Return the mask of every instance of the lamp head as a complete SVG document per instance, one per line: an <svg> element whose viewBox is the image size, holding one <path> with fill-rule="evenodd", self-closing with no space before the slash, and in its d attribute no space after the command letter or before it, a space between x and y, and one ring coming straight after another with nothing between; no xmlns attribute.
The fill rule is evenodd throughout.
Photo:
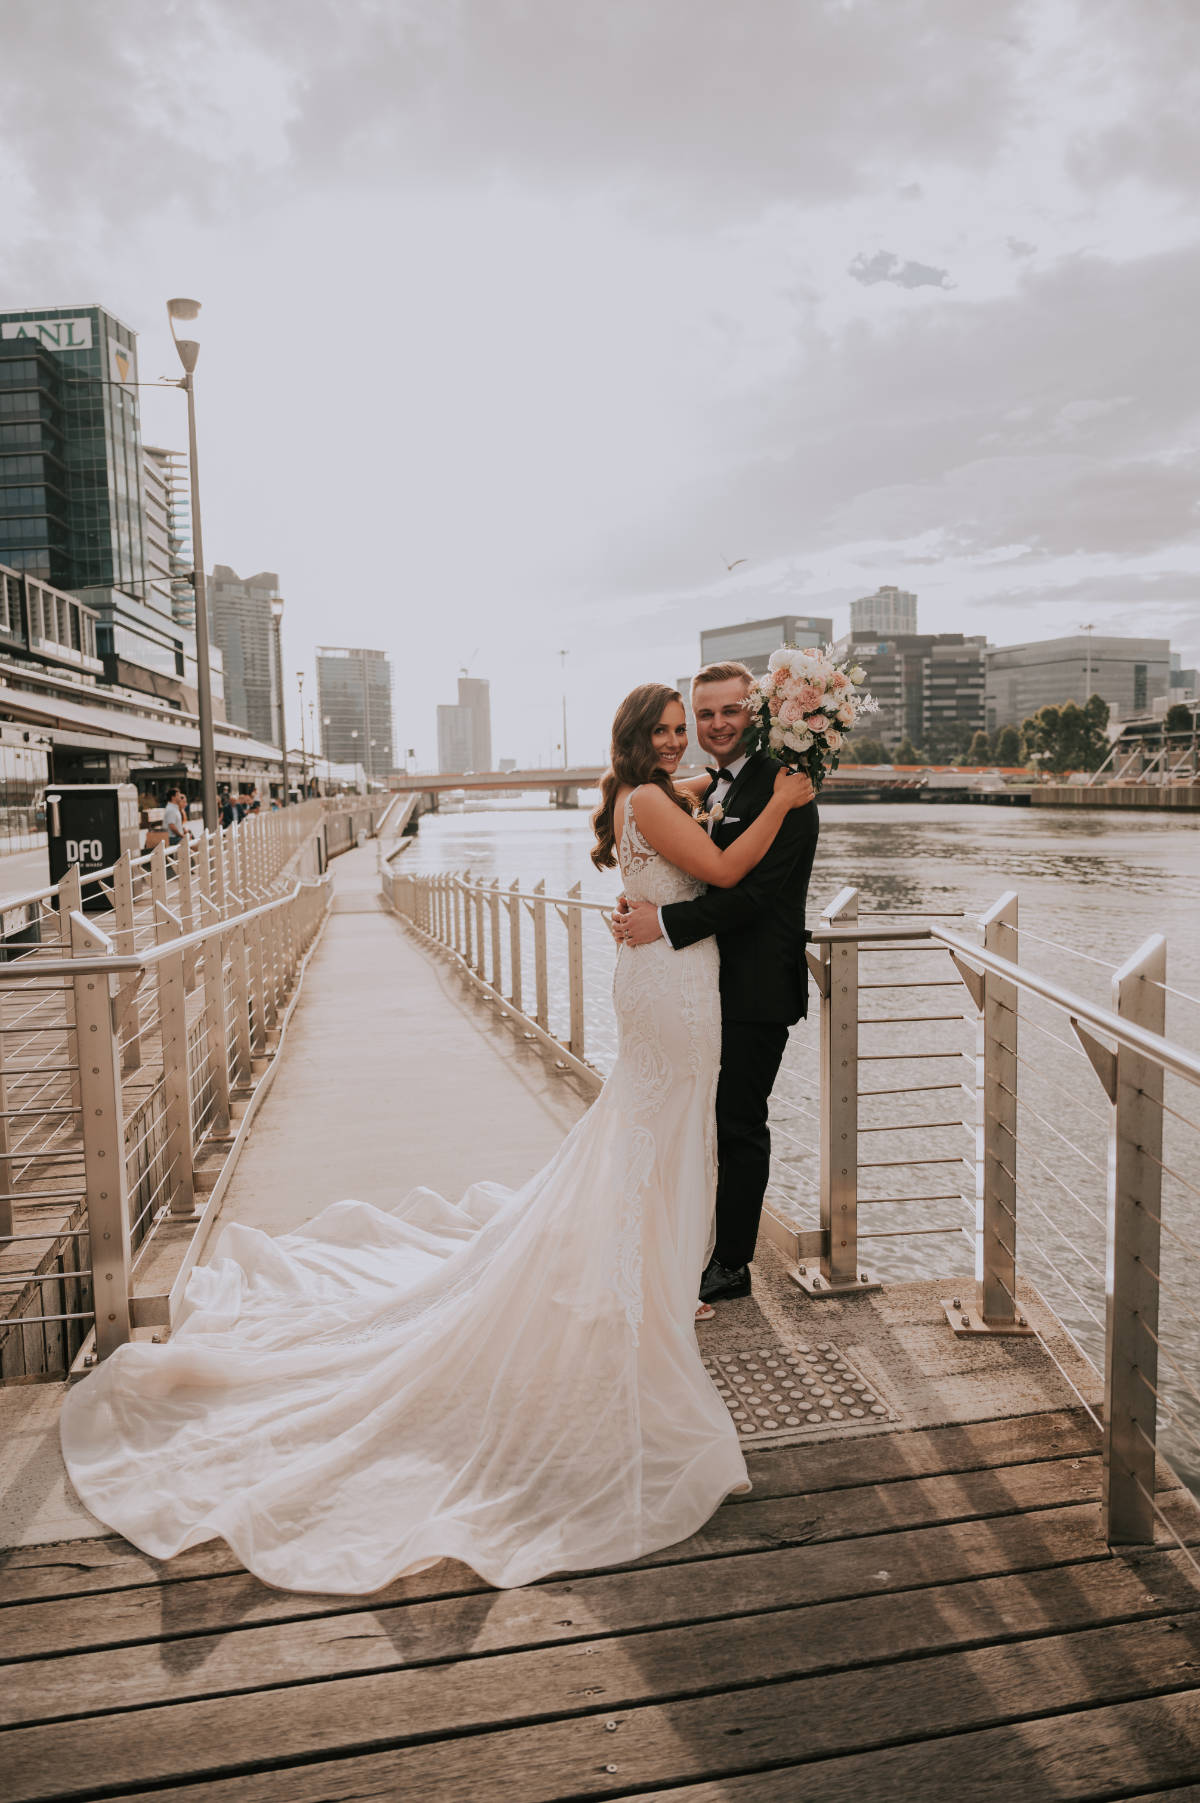
<svg viewBox="0 0 1200 1803"><path fill-rule="evenodd" d="M200 312L200 302L185 298L173 298L166 302L170 329L182 364L188 376L194 372L199 354L199 344L192 340L179 340L175 330L175 320L194 320Z"/></svg>

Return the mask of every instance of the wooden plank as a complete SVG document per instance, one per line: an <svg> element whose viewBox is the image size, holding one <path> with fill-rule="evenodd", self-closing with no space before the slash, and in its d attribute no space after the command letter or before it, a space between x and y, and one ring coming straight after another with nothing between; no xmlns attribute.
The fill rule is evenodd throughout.
<svg viewBox="0 0 1200 1803"><path fill-rule="evenodd" d="M863 1803L864 1798L886 1796L890 1803L1066 1803L1136 1797L1139 1803L1195 1803L1200 1796L1200 1693L1194 1690L1055 1718L1001 1727L856 1756L640 1794L639 1803L801 1803ZM216 1785L211 1803L269 1803L252 1790L255 1780L237 1781L234 1786ZM190 1786L155 1797L198 1803L197 1793ZM364 1803L383 1803L384 1794L365 1784L357 1794ZM1163 1784L1170 1787L1146 1791L1146 1784ZM147 1795L135 1803L152 1803Z"/></svg>
<svg viewBox="0 0 1200 1803"><path fill-rule="evenodd" d="M1099 1439L1085 1412L1067 1410L952 1427L901 1431L753 1453L748 1460L756 1500L788 1494L813 1494L827 1489L885 1483L1095 1452ZM11 1550L0 1555L0 1604L150 1583L173 1582L242 1570L238 1559L223 1542L210 1542L165 1561L153 1560L115 1536ZM451 1590L476 1587L479 1581L463 1567L448 1561Z"/></svg>
<svg viewBox="0 0 1200 1803"><path fill-rule="evenodd" d="M601 1574L555 1579L517 1591L494 1592L476 1581L476 1590L450 1598L460 1619L482 1634L488 1622L502 1623L519 1614L546 1641L573 1629L575 1634L603 1633L611 1611L634 1627L773 1607L777 1597L816 1601L973 1576L994 1575L1107 1556L1095 1502L963 1524L924 1523L920 1528L784 1550L772 1547L708 1562L618 1568ZM335 1599L274 1591L245 1573L233 1576L28 1605L5 1613L0 1649L8 1661L291 1620L340 1619L363 1610L363 1599ZM419 1605L433 1598L437 1567L369 1599L371 1613L416 1611L413 1626L397 1624L395 1632L421 1634ZM1163 1510L1184 1539L1200 1540L1193 1510L1173 1492L1162 1499Z"/></svg>
<svg viewBox="0 0 1200 1803"><path fill-rule="evenodd" d="M721 1508L696 1536L621 1568L641 1570L792 1545L842 1540L940 1522L1000 1516L1084 1502L1098 1503L1101 1484L1099 1460L1089 1457L921 1479L829 1491L818 1499L785 1497ZM271 1590L243 1573L229 1577L23 1604L5 1611L0 1646L8 1659L157 1638L166 1619L182 1634L232 1624L251 1614L262 1620L348 1612L362 1606L361 1599L317 1597ZM437 1592L440 1567L421 1585L409 1580L378 1595L378 1602ZM208 1609L214 1596L224 1600L225 1613L198 1618L199 1611ZM485 1591L479 1579L472 1580L473 1591Z"/></svg>
<svg viewBox="0 0 1200 1803"><path fill-rule="evenodd" d="M587 1696L590 1662L579 1647L422 1670L94 1718L83 1735L77 1725L13 1730L4 1740L7 1803L84 1794L100 1783L113 1790L202 1776L209 1782L239 1769L299 1758L322 1761L275 1770L273 1790L259 1778L259 1794L292 1803L364 1797L363 1777L412 1803L478 1799L484 1773L488 1794L512 1803L553 1803L804 1760L821 1760L907 1741L1084 1708L1145 1697L1149 1693L1188 1689L1200 1658L1200 1621L1185 1616L1024 1641L633 1708L606 1698L597 1713L496 1731L461 1733L485 1720L516 1661L528 1666L525 1709L538 1711ZM430 1712L460 1730L456 1739L411 1744L429 1732ZM629 1652L630 1673L641 1670L640 1636ZM550 1661L558 1661L555 1690L546 1694ZM754 1624L769 1640L773 1617ZM782 1654L786 1639L777 1633L772 1644Z"/></svg>
<svg viewBox="0 0 1200 1803"><path fill-rule="evenodd" d="M656 1681L675 1693L716 1683L727 1666L730 1682L776 1679L960 1647L1200 1610L1200 1581L1182 1553L1155 1553L1132 1564L1115 1559L915 1590L878 1592L831 1603L810 1603L793 1564L791 1592L775 1587L773 1604L763 1595L757 1617L717 1569L701 1567L709 1586L690 1586L677 1600L676 1627L644 1632L664 1615L648 1612L644 1592L627 1587L628 1619L611 1593L604 1607L588 1611L594 1629L583 1648L590 1696L608 1701L654 1696ZM477 1606L435 1603L395 1610L265 1627L11 1665L0 1693L0 1723L29 1725L204 1698L442 1662L462 1661L546 1645L580 1645L582 1622L545 1623L520 1608L523 1592L508 1592L518 1605L498 1621ZM500 1713L520 1712L520 1671L513 1666L515 1691ZM425 1721L426 1732L440 1731L433 1716ZM560 1664L548 1659L551 1686ZM703 1673L702 1685L688 1680L688 1673ZM629 1661L637 1668L631 1691Z"/></svg>
<svg viewBox="0 0 1200 1803"><path fill-rule="evenodd" d="M914 1430L892 1428L886 1432L748 1453L747 1464L755 1497L813 1494L830 1489L977 1470L1094 1453L1100 1449L1100 1434L1085 1411L1080 1409ZM747 1499L730 1498L735 1506Z"/></svg>

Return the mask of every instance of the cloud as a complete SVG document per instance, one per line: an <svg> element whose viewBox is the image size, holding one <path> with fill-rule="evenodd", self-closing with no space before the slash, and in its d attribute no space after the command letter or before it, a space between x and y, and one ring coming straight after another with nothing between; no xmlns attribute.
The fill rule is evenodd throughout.
<svg viewBox="0 0 1200 1803"><path fill-rule="evenodd" d="M864 285L872 285L883 282L910 289L925 286L952 288L948 271L913 261L902 261L895 253L880 251L869 257L861 251L849 265L848 273L857 281Z"/></svg>

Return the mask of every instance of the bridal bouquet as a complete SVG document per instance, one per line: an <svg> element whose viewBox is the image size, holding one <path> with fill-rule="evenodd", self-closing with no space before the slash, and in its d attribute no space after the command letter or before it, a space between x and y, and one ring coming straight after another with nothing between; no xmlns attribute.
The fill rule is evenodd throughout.
<svg viewBox="0 0 1200 1803"><path fill-rule="evenodd" d="M834 663L828 651L815 648L798 649L784 646L770 655L768 673L757 680L748 698L752 721L750 734L756 749L769 752L779 761L807 773L817 792L829 771L837 767L843 742L861 715L877 712L878 702L861 687L867 673L856 663Z"/></svg>

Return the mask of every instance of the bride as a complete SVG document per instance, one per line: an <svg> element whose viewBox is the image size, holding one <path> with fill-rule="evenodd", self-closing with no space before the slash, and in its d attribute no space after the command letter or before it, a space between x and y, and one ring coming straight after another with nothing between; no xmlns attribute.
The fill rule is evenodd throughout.
<svg viewBox="0 0 1200 1803"><path fill-rule="evenodd" d="M188 1283L182 1321L166 1345L125 1344L64 1399L61 1445L78 1495L98 1518L158 1559L219 1536L260 1579L283 1589L362 1594L445 1558L459 1559L497 1587L629 1560L695 1533L729 1492L749 1488L736 1430L701 1361L694 1325L698 1284L711 1241L715 1169L714 1099L720 1046L717 951L711 938L679 952L663 942L618 952L614 988L620 1054L605 1088L547 1165L516 1192L480 1181L456 1205L418 1187L390 1210L343 1200L279 1239L233 1223ZM688 740L679 693L646 683L627 696L616 714L592 857L603 868L618 859L627 896L662 903L691 898L703 883L731 886L761 859L807 786L781 770L769 808L724 852L694 817L695 795L672 780Z"/></svg>

